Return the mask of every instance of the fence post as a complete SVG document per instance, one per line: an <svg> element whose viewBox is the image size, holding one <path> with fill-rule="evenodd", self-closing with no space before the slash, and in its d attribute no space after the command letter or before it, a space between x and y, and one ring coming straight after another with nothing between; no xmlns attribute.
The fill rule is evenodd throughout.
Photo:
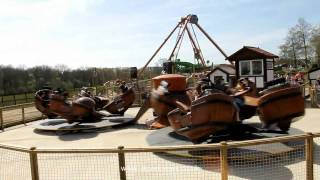
<svg viewBox="0 0 320 180"><path fill-rule="evenodd" d="M17 104L16 100L16 96L14 95L13 94L14 104L15 106Z"/></svg>
<svg viewBox="0 0 320 180"><path fill-rule="evenodd" d="M119 151L118 152L119 168L120 176L120 180L126 180L126 171L125 167L126 169L125 162L125 155L123 151L124 147L123 146L119 146L118 149Z"/></svg>
<svg viewBox="0 0 320 180"><path fill-rule="evenodd" d="M0 109L0 127L3 132L4 128L4 123L3 120L4 122L3 115L3 111L1 107Z"/></svg>
<svg viewBox="0 0 320 180"><path fill-rule="evenodd" d="M306 137L305 142L306 161L306 171L307 169L306 178L308 180L313 180L314 177L313 172L313 165L314 161L313 154L314 147L313 146L313 134L311 133L307 133L308 136Z"/></svg>
<svg viewBox="0 0 320 180"><path fill-rule="evenodd" d="M30 164L31 170L32 180L39 180L38 164L37 155L36 150L35 152L36 147L31 147L29 152L30 158Z"/></svg>
<svg viewBox="0 0 320 180"><path fill-rule="evenodd" d="M25 98L25 102L28 103L28 95L26 91L24 94Z"/></svg>
<svg viewBox="0 0 320 180"><path fill-rule="evenodd" d="M25 111L24 106L23 104L21 108L22 112L22 121L24 125L26 125L25 120Z"/></svg>
<svg viewBox="0 0 320 180"><path fill-rule="evenodd" d="M224 141L219 144L221 144L220 153L220 162L221 176L221 180L227 180L228 178L228 146L226 142Z"/></svg>

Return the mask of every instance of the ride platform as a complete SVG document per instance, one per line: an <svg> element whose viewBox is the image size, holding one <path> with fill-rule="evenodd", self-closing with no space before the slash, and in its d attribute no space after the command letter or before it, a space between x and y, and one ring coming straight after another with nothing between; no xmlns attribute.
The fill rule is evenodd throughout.
<svg viewBox="0 0 320 180"><path fill-rule="evenodd" d="M33 126L36 130L51 131L73 131L92 130L97 129L110 128L118 126L122 126L130 124L134 124L135 120L134 116L130 115L125 115L123 116L119 115L115 115L113 116L107 116L100 119L91 121L92 122L76 122L70 123L65 119L47 119L36 122Z"/></svg>

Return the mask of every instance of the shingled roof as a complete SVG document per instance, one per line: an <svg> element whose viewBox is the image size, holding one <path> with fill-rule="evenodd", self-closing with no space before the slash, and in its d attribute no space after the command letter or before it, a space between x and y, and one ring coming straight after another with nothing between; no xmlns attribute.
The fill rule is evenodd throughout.
<svg viewBox="0 0 320 180"><path fill-rule="evenodd" d="M235 75L236 71L235 72L235 67L233 65L229 64L218 64L220 65L216 65L207 75L210 75L211 74L218 69L219 69L226 73L230 75Z"/></svg>
<svg viewBox="0 0 320 180"><path fill-rule="evenodd" d="M259 47L244 46L244 47L228 57L226 59L231 61L242 60L247 60L256 59L263 58L261 59L270 58L278 58L278 56L276 55L259 48Z"/></svg>

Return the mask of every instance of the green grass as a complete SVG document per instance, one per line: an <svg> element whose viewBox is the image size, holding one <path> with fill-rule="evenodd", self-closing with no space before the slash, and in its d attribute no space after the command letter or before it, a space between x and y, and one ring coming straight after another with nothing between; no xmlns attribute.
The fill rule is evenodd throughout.
<svg viewBox="0 0 320 180"><path fill-rule="evenodd" d="M0 96L0 107L7 106L9 106L17 104L29 103L34 101L34 93L26 93L28 94L23 93L23 94L10 95L4 96ZM69 97L71 97L75 96L80 92L81 88L76 88L68 91L69 95ZM97 94L102 93L103 96L106 88L103 86L97 86ZM117 89L117 87L114 88ZM14 97L15 95L15 99Z"/></svg>
<svg viewBox="0 0 320 180"><path fill-rule="evenodd" d="M34 93L29 93L25 94L18 94L14 95L0 96L0 107L13 105L18 104L33 102L34 100Z"/></svg>

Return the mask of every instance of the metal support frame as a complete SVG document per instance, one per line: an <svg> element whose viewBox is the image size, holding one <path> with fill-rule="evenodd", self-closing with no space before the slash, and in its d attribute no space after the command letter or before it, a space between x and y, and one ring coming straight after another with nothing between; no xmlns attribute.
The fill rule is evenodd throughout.
<svg viewBox="0 0 320 180"><path fill-rule="evenodd" d="M172 60L170 59L174 56L174 52L175 52L178 45L182 38L187 27L188 22L189 24L189 19L191 18L188 18L183 21L179 22L178 26L179 24L179 26L182 25L182 28L180 34L178 34L178 37L175 45L168 59L170 61ZM183 22L183 26L182 24Z"/></svg>
<svg viewBox="0 0 320 180"><path fill-rule="evenodd" d="M195 24L199 29L209 40L221 53L226 58L228 57L224 51L219 47L221 46L218 46L218 45L209 35L198 23Z"/></svg>
<svg viewBox="0 0 320 180"><path fill-rule="evenodd" d="M161 49L168 40L179 26L179 25L178 23L175 27L170 33L159 47L151 57L145 65L138 74L138 76L142 76L141 75L149 64Z"/></svg>
<svg viewBox="0 0 320 180"><path fill-rule="evenodd" d="M162 44L158 48L147 62L139 72L138 74L139 78L145 70L146 68L157 54L176 30L177 28L182 26L183 27L179 29L178 37L174 47L170 55L168 60L172 60L171 59L174 55L174 53L176 50L184 34L184 30L185 32L186 28L188 32L188 28L187 26L189 23L194 24L199 28L199 29L205 36L219 51L223 56L227 59L228 56L226 54L221 48L208 34L198 23L190 22L192 16L190 15L187 16L182 18L181 20L170 33L165 39ZM204 65L205 65L205 63L200 47L197 46L195 42L191 43L197 48L194 48L194 50L198 50L200 54L201 63ZM190 33L189 37L191 41L191 39L190 37L191 33L189 32ZM229 62L232 64L233 64L230 60Z"/></svg>
<svg viewBox="0 0 320 180"><path fill-rule="evenodd" d="M204 66L205 66L205 61L201 50L195 42L194 38L193 38L191 33L188 27L186 28L191 44L194 49L195 52L193 53L199 53L200 57L201 64ZM196 59L198 60L197 57Z"/></svg>

